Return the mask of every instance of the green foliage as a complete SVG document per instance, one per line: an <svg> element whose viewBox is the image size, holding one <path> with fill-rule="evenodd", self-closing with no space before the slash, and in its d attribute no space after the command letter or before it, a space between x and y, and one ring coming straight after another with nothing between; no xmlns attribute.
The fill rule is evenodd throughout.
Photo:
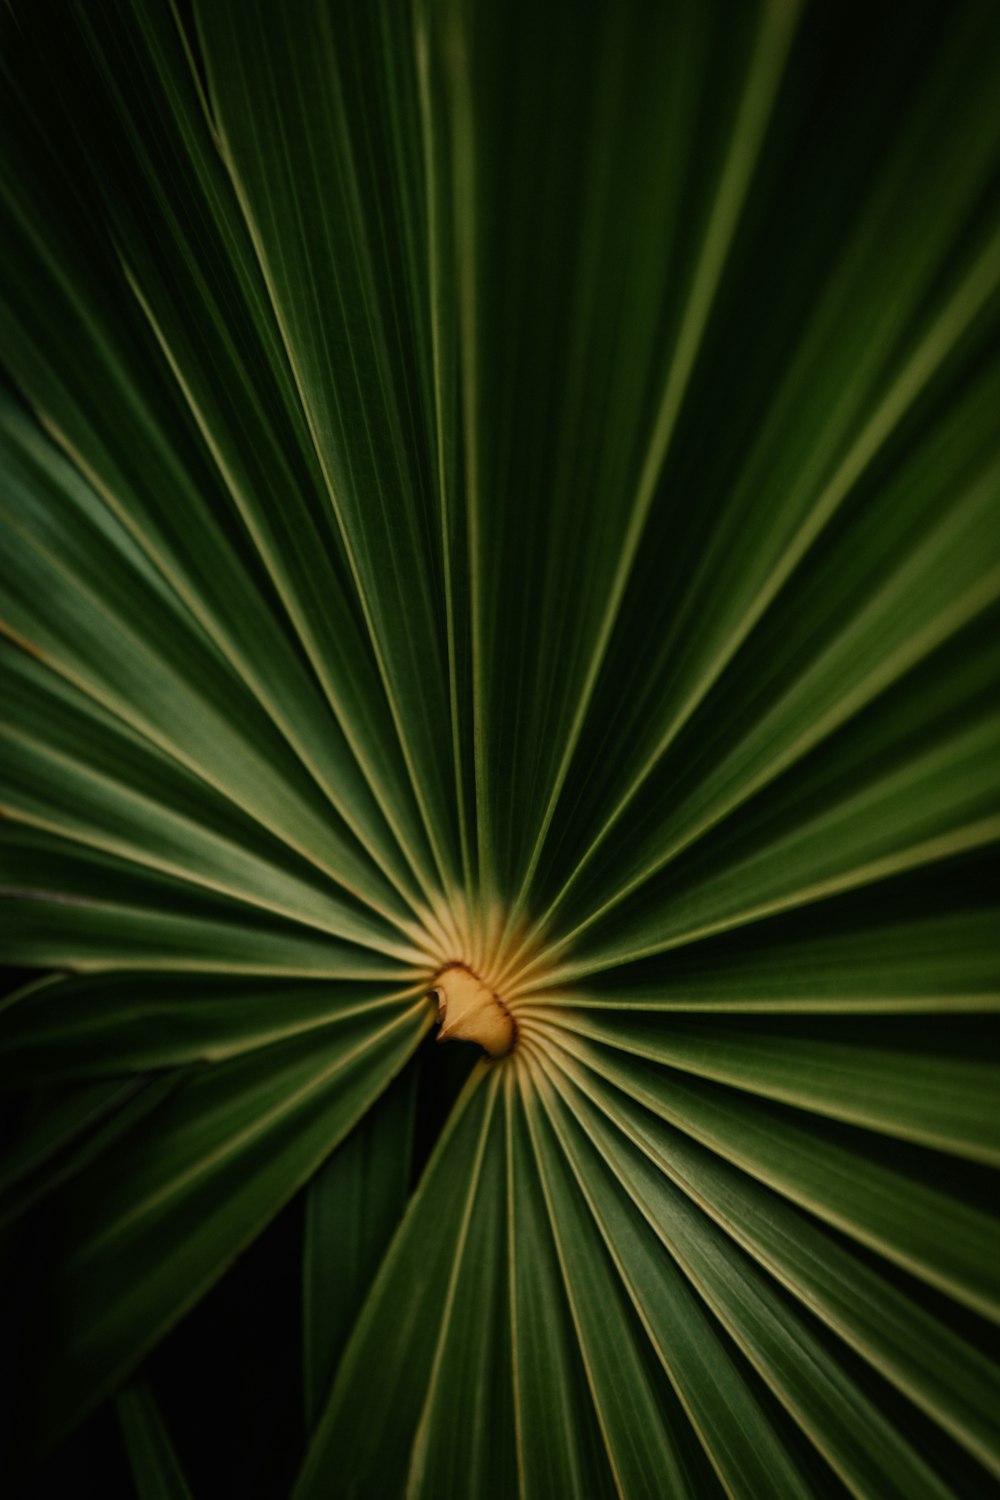
<svg viewBox="0 0 1000 1500"><path fill-rule="evenodd" d="M0 1010L0 1088L15 1125L0 1157L0 1218L22 1260L50 1229L19 1383L18 1444L33 1462L114 1397L138 1494L187 1497L195 1470L167 1435L147 1357L286 1205L302 1194L303 1431L295 1500L859 1496L976 1498L1000 1491L1000 1319L997 843L1000 839L1000 10L989 5L430 0L15 0L4 18L0 456L4 960L26 974ZM515 1020L517 1045L454 1081L432 1047L434 977L455 962L472 969Z"/></svg>

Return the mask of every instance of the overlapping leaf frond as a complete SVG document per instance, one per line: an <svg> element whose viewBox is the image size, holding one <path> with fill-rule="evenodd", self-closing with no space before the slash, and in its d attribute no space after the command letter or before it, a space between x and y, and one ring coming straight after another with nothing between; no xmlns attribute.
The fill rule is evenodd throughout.
<svg viewBox="0 0 1000 1500"><path fill-rule="evenodd" d="M1000 17L989 7L553 3L83 0L14 6L5 21L2 346L9 379L0 408L4 956L32 974L0 1010L0 1082L21 1120L0 1174L0 1213L28 1236L39 1203L60 1225L26 1397L35 1441L50 1444L114 1391L139 1488L183 1496L188 1486L149 1389L125 1385L147 1353L306 1183L304 1401L310 1440L294 1496L898 1496L981 1496L1000 1486L997 1238L1000 762ZM452 963L486 977L515 1019L515 1050L470 1072L414 1188L410 1180L435 976Z"/></svg>

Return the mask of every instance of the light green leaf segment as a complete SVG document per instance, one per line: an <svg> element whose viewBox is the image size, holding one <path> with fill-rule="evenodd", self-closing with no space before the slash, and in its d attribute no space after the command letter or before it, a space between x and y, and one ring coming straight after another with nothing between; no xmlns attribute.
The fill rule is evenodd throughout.
<svg viewBox="0 0 1000 1500"><path fill-rule="evenodd" d="M66 1229L22 1388L29 1445L46 1450L114 1394L139 1494L173 1500L190 1493L149 1387L129 1383L144 1358L296 1193L303 1192L304 1454L294 1500L601 1500L980 1497L1000 1492L1000 913L1000 9L974 0L949 5L495 0L13 0L3 17L0 585L3 960L27 974L0 1007L0 1086L20 1124L0 1156L0 1221L30 1241L35 1212L56 1202ZM483 979L513 1017L517 1044L503 1059L477 1061L415 1181L437 972L458 962Z"/></svg>

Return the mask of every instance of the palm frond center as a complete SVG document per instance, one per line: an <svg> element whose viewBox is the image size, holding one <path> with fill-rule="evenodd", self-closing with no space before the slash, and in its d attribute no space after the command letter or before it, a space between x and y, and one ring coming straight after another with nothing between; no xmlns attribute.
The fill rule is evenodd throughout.
<svg viewBox="0 0 1000 1500"><path fill-rule="evenodd" d="M464 964L454 963L447 966L437 975L433 992L438 1004L440 1024L438 1040L461 1040L479 1043L492 1058L503 1057L513 1050L517 1041L517 1027L511 1010L502 996L487 982Z"/></svg>

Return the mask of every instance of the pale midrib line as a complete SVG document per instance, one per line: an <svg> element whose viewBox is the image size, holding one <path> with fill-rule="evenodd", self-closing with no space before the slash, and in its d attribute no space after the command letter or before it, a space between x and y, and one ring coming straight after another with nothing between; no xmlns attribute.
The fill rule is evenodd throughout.
<svg viewBox="0 0 1000 1500"><path fill-rule="evenodd" d="M453 230L458 300L458 374L461 422L464 441L470 624L470 653L472 688L473 748L479 886L485 900L492 905L496 898L495 859L492 835L486 692L486 658L483 590L480 568L480 468L478 431L479 377L476 278L478 242L475 206L475 114L470 93L471 63L460 21L453 21L446 44L452 61L448 106L450 113Z"/></svg>
<svg viewBox="0 0 1000 1500"><path fill-rule="evenodd" d="M667 1000L658 997L629 999L596 997L568 991L564 994L551 994L547 991L535 992L522 1001L511 1001L511 1008L519 1021L551 1015L552 1009L593 1010L604 1012L697 1015L702 1018L712 1015L852 1015L938 1014L944 1012L956 1014L990 1014L1000 1011L1000 991L968 991L910 996L879 996L874 994L828 997L805 996L788 998L729 1000L693 997Z"/></svg>
<svg viewBox="0 0 1000 1500"><path fill-rule="evenodd" d="M463 1261L481 1176L484 1157L497 1100L499 1075L495 1073L487 1081L487 1094L483 1119L470 1173L466 1197L453 1246L454 1252L440 1319L438 1336L427 1383L426 1393L410 1451L405 1490L406 1500L411 1500L418 1495L422 1486L422 1470L442 1367L445 1362L446 1349L459 1280L465 1267Z"/></svg>
<svg viewBox="0 0 1000 1500"><path fill-rule="evenodd" d="M117 693L105 694L87 677L81 676L49 652L38 651L0 618L0 632L30 654L36 653L44 666L54 672L144 740L148 741L167 757L210 788L300 857L319 870L336 885L404 931L398 918L383 912L370 895L352 885L316 853L294 839L287 830L265 818L258 805L236 795L233 789L186 754L179 744L166 738L151 724L133 714L132 705L119 698ZM30 545L46 559L48 565L68 579L76 590L83 593L110 627L127 635L138 645L141 654L148 654L144 640L117 618L107 613L102 596L83 586L78 577L32 540ZM168 663L159 663L188 692L198 696ZM298 804L298 794L286 786L286 790Z"/></svg>
<svg viewBox="0 0 1000 1500"><path fill-rule="evenodd" d="M506 939L505 949L498 952L491 967L491 982L492 988L510 998L520 993L520 984L523 977L532 975L538 966L536 959L527 956L530 952L526 937L517 943L511 951L512 928L508 926L504 935ZM504 962L504 952L506 952L506 962Z"/></svg>
<svg viewBox="0 0 1000 1500"><path fill-rule="evenodd" d="M402 991L374 1000L332 1011L323 1016L270 1031L246 1034L242 1044L206 1046L199 1051L200 1056L213 1063L226 1061L231 1058L273 1043L285 1040L381 1009L396 1005L407 999L423 998L423 986L413 985Z"/></svg>
<svg viewBox="0 0 1000 1500"><path fill-rule="evenodd" d="M177 0L167 0L180 47L186 62L190 83L196 95L205 128L212 143L218 145L215 123L209 101L206 95L199 70L188 39L187 34L178 9ZM195 26L198 31L197 7L195 7Z"/></svg>
<svg viewBox="0 0 1000 1500"><path fill-rule="evenodd" d="M736 627L674 716L671 723L575 867L543 920L549 921L583 871L587 867L657 765L714 686L859 479L950 354L993 291L1000 273L1000 236L994 236L961 287L942 310L822 491Z"/></svg>
<svg viewBox="0 0 1000 1500"><path fill-rule="evenodd" d="M372 899L348 884L345 878L304 845L297 844L263 818L258 809L240 800L226 784L213 777L183 753L179 745L167 740L73 674L47 652L39 654L43 664L57 672L161 750L238 807L341 886L369 905L373 905ZM79 575L67 567L30 532L24 531L11 513L6 511L8 523L20 530L34 552L46 561L46 565L68 580L76 592L85 596L98 615L114 630L129 635L143 655L150 655L148 643L118 616L109 613L104 596L85 585ZM302 762L307 765L306 758L265 699L260 696L249 676L242 673L237 662L226 656L205 620L193 609L194 621L205 630L207 639L219 650L222 662L237 669L236 680L250 689L254 698ZM39 419L94 488L108 503L116 520L123 521L103 484L44 414L39 413ZM158 665L188 693L198 698L199 693L172 664L158 657ZM144 557L159 567L157 557L145 547L141 533L132 534L131 527L125 526L133 541L137 542ZM19 645L25 640L0 620L0 630ZM298 803L299 794L282 782L283 790ZM190 607L182 587L177 585L178 596Z"/></svg>
<svg viewBox="0 0 1000 1500"><path fill-rule="evenodd" d="M791 1180L783 1178L763 1161L724 1144L714 1133L693 1121L682 1111L673 1111L647 1089L637 1090L634 1083L600 1065L591 1046L565 1029L553 1025L544 1027L556 1040L549 1045L556 1045L607 1083L619 1088L633 1101L649 1109L659 1119L671 1127L677 1129L716 1156L774 1190L789 1202L809 1211L822 1221L831 1224L852 1239L874 1250L928 1284L934 1286L994 1322L1000 1317L1000 1308L906 1251L903 1247L809 1194Z"/></svg>
<svg viewBox="0 0 1000 1500"><path fill-rule="evenodd" d="M242 482L229 463L199 407L162 328L124 257L121 264L127 281L155 337L202 436L248 530L256 550L301 641L335 719L345 737L360 772L420 887L425 901L432 902L432 893L424 887L419 865L392 813L391 802L371 768L370 759L356 741L350 715L345 712L321 651L285 565L273 551L256 517L255 508L247 503ZM370 836L355 819L349 799L337 796L321 770L294 737L282 719L277 719L272 707L271 714L307 770L363 846ZM383 861L379 867L417 917L425 916L413 894L399 878L393 865ZM270 445L284 464L284 459L276 442ZM289 473L285 473L285 483L294 483ZM247 381L243 389L253 391ZM233 352L233 362L239 364Z"/></svg>
<svg viewBox="0 0 1000 1500"><path fill-rule="evenodd" d="M80 297L71 277L65 269L66 260L58 254L56 245L43 234L39 233L33 219L25 216L23 202L17 202L8 194L5 202L15 210L23 233L30 242L38 261L63 293L73 312L89 335L94 346L103 350L106 356L114 347L108 340L106 329L91 311L89 301ZM138 425L156 445L167 465L172 460L169 448L161 442L159 433L147 419L147 408L142 398L135 392L131 381L117 381L117 394L138 419ZM62 436L55 425L49 423L34 396L26 389L25 396L40 421L86 474L86 467L78 462L70 444ZM117 510L113 498L108 495L108 504ZM118 360L112 356L110 362L121 367Z"/></svg>
<svg viewBox="0 0 1000 1500"><path fill-rule="evenodd" d="M0 808L0 815L12 821L50 833L77 845L111 855L183 882L197 889L203 889L226 897L244 906L262 910L328 937L412 964L432 961L421 950L400 948L389 942L380 943L370 934L362 936L347 928L339 929L290 905L283 905L247 890L206 876L189 867L151 854L123 840L77 829L52 819L4 804Z"/></svg>
<svg viewBox="0 0 1000 1500"><path fill-rule="evenodd" d="M578 1302L568 1270L556 1211L547 1174L544 1166L531 1106L532 1095L537 1099L541 1094L535 1077L534 1056L530 1051L518 1082L523 1099L523 1113L531 1142L535 1168L543 1196L564 1290L576 1337L576 1347L582 1363L611 1475L620 1500L627 1500L627 1495L593 1370L593 1363L581 1325L578 1309Z"/></svg>
<svg viewBox="0 0 1000 1500"><path fill-rule="evenodd" d="M554 1059L548 1051L540 1047L537 1051L538 1066L545 1083L537 1088L554 1132L560 1143L579 1189L622 1284L626 1289L634 1310L658 1358L672 1388L723 1488L732 1500L740 1500L738 1493L732 1488L703 1428L689 1403L683 1386L676 1375L669 1352L653 1330L632 1278L626 1271L607 1223L590 1190L587 1174L574 1148L570 1143L561 1115L552 1102L552 1093L561 1096L563 1108L572 1113L570 1102L556 1079Z"/></svg>
<svg viewBox="0 0 1000 1500"><path fill-rule="evenodd" d="M319 1031L334 1024L398 1004L402 1000L414 997L419 993L419 986L412 986L407 990L375 1000L336 1010L295 1024L269 1030L242 1033L239 1040L226 1043L209 1043L185 1050L179 1048L169 1053L161 1048L154 1062L138 1064L149 1066L179 1068L197 1064L202 1061L214 1064L226 1062L275 1043L293 1039L312 1031Z"/></svg>
<svg viewBox="0 0 1000 1500"><path fill-rule="evenodd" d="M371 1000L337 1008L322 1014L285 1026L241 1033L239 1039L226 1042L201 1042L187 1050L180 1048L168 1053L163 1049L158 1050L155 1066L167 1065L178 1068L202 1061L221 1063L267 1046L383 1009L387 1009L409 999L421 998L424 992L421 985L413 985ZM157 1006L154 1011L135 1009L130 1019L159 1019L170 1016L169 1008ZM40 983L59 984L65 979L64 974L49 975ZM80 1032L76 1031L73 1039L79 1040ZM36 981L32 988L38 988L40 982Z"/></svg>
<svg viewBox="0 0 1000 1500"><path fill-rule="evenodd" d="M728 917L687 929L643 946L627 950L554 969L548 968L543 976L532 980L529 973L506 998L513 1000L553 985L565 985L610 968L675 949L856 888L981 846L1000 838L1000 815L985 818L938 836L907 847L891 855L857 866L841 875L801 887L787 895L737 912ZM565 940L545 951L538 960L538 966L551 963L552 955L564 948L569 940Z"/></svg>
<svg viewBox="0 0 1000 1500"><path fill-rule="evenodd" d="M0 999L0 1018L6 1009L16 1004L27 1000L31 995L61 983L65 976L59 973L46 973L37 978L30 980L25 984L14 989Z"/></svg>
<svg viewBox="0 0 1000 1500"><path fill-rule="evenodd" d="M34 410L40 423L105 503L145 558L167 582L240 681L247 687L303 765L328 797L329 793L320 774L296 736L290 722L267 689L247 657L236 648L230 633L205 606L203 597L188 584L183 573L176 570L169 559L108 487L54 420L36 404ZM334 806L350 825L347 812L334 801ZM400 894L413 906L411 898L401 889ZM343 883L340 877L327 870L338 883ZM390 871L385 874L396 884ZM386 814L388 826L394 826Z"/></svg>
<svg viewBox="0 0 1000 1500"><path fill-rule="evenodd" d="M329 109L337 126L336 133L343 146L343 186L351 211L346 223L363 292L364 319L375 356L374 366L378 380L384 417L391 434L391 458L401 494L420 487L411 485L404 456L407 444L402 428L402 412L396 398L394 378L385 376L392 368L381 300L377 295L369 226L361 207L361 195L353 138L344 113L342 92L336 87L329 96ZM385 663L384 680L401 748L440 878L446 890L450 887L450 859L433 816L406 728L404 716L391 683L393 677ZM367 594L360 585L360 569L355 586L369 627L374 652L381 668L384 658ZM423 572L417 575L416 588L424 605L426 620L434 626L434 608ZM378 447L365 414L366 434L373 463ZM328 488L340 521L331 475ZM337 48L332 45L327 50L337 69ZM324 231L329 249L329 220L324 218ZM330 265L336 268L336 257L330 254ZM349 346L353 362L354 345Z"/></svg>
<svg viewBox="0 0 1000 1500"><path fill-rule="evenodd" d="M433 820L430 816L414 766L412 756L385 660L375 631L371 609L361 581L360 571L320 440L320 435L308 396L308 387L295 352L295 345L285 319L261 235L224 129L220 127L219 142L220 154L229 176L253 245L262 277L266 285L315 453L323 478L359 603L361 608L413 791L440 877L447 883L446 865L439 847ZM427 890L427 882L422 878L421 884Z"/></svg>
<svg viewBox="0 0 1000 1500"><path fill-rule="evenodd" d="M887 1359L864 1333L843 1322L830 1307L779 1262L743 1225L740 1219L700 1191L686 1175L614 1113L612 1106L589 1080L590 1065L557 1046L548 1055L551 1067L557 1067L573 1087L577 1088L622 1136L772 1277L893 1384L908 1395L927 1415L951 1432L956 1439L979 1457L993 1472L1000 1473L1000 1458L970 1427L942 1408L932 1392L928 1392L902 1366ZM653 1229L657 1229L655 1217L630 1188L630 1195ZM572 1098L562 1088L568 1109L572 1109Z"/></svg>
<svg viewBox="0 0 1000 1500"><path fill-rule="evenodd" d="M335 883L400 927L399 920L384 913L371 896L357 888L305 846L294 843L288 835L266 821L257 809L236 797L230 788L210 775L182 752L179 746L161 736L78 678L47 653L39 653L43 664L59 674L130 727L215 790L325 874ZM109 612L104 595L97 593L40 541L32 531L24 528L13 513L3 507L7 522L23 536L29 546L47 565L69 581L76 592L84 596L97 614L112 629L125 634L135 643L141 655L149 655L149 647L141 635L118 615ZM39 414L40 420L54 435L108 505L117 520L122 521L117 505L98 477L90 472L86 464L43 415ZM254 696L304 764L308 765L308 759L265 702L254 691ZM191 686L174 665L160 657L158 664L188 694L200 699L199 689ZM139 546L142 555L159 570L160 560L146 545L142 533L132 534L131 526L125 529ZM0 631L31 654L34 648L0 619ZM299 795L292 787L284 786L285 793L299 805ZM211 640L215 641L204 621L195 617ZM252 689L253 685L246 676L238 676L239 680ZM426 920L426 913L420 913L421 920Z"/></svg>
<svg viewBox="0 0 1000 1500"><path fill-rule="evenodd" d="M274 322L274 313L247 228L223 159L224 150L194 56L175 0L167 0L208 137L208 150L192 128L188 115L175 112L175 117L208 207L232 261L241 277L241 287L254 328L268 358L269 370L284 400L285 410L296 438L305 449L311 449L311 440L280 333ZM318 478L318 470L309 464L310 452L302 451L312 476Z"/></svg>
<svg viewBox="0 0 1000 1500"><path fill-rule="evenodd" d="M140 577L144 585L155 591L159 604L181 620L199 643L212 653L212 659L231 668L235 666L219 638L221 629L205 614L197 593L193 591L128 509L45 409L34 403L32 410L43 435L36 448L43 449L47 438L72 478L71 487L44 466L44 451L29 454L51 488L59 487L71 500L74 512L99 536L102 543ZM254 687L237 668L236 678L257 697ZM23 432L14 438L28 448L36 444L25 444ZM94 505L82 504L74 488ZM185 488L183 477L177 481L178 488Z"/></svg>
<svg viewBox="0 0 1000 1500"><path fill-rule="evenodd" d="M122 783L109 773L86 764L37 735L0 718L0 728L8 739L66 770L116 800L138 808L145 814L150 832L157 835L157 821L167 826L179 840L194 835L194 847L209 847L214 858L221 863L240 861L279 881L288 894L299 891L312 907L325 906L337 900L263 857L245 849L227 837L214 832L150 794ZM93 818L89 827L83 813L77 826L23 806L4 804L4 812L15 820L48 829L72 841L117 854L132 861L286 917L296 923L372 947L380 945L359 938L295 904L282 904L246 885L232 884L198 869L196 859L185 865L133 840L118 837L99 828ZM430 956L418 945L426 938L419 924L410 929L371 900L365 902L367 909L418 946L404 953L408 961L419 955L430 962ZM364 918L345 913L342 921L364 923ZM396 946L383 942L383 952L394 953ZM44 793L36 788L33 794L41 803Z"/></svg>
<svg viewBox="0 0 1000 1500"><path fill-rule="evenodd" d="M1000 598L1000 567L993 569L880 663L757 772L676 838L572 931L570 938L575 939L733 813L889 689L949 639ZM753 735L765 734L769 720L786 710L787 699L792 698L822 665L824 659L843 650L842 639L838 637L770 714L754 728ZM875 598L870 607L851 622L851 631L861 627L867 616L883 612L888 588ZM589 859L589 854L579 864L573 878L582 871ZM559 900L569 891L572 880L564 886Z"/></svg>
<svg viewBox="0 0 1000 1500"><path fill-rule="evenodd" d="M210 1287L218 1272L218 1268L200 1275L192 1287L188 1287L178 1312L186 1310ZM86 1404L88 1411L114 1387L114 1376L104 1379L92 1390ZM116 1308L112 1304L97 1321L90 1324L91 1336L98 1334L109 1322L113 1324ZM245 1249L259 1231L259 1223L257 1227L241 1235L240 1242L233 1250L234 1255ZM300 1167L293 1185L293 1191L303 1188L309 1176L309 1168L304 1173ZM147 1334L138 1353L142 1354L147 1351L151 1342L155 1342L158 1335L155 1329ZM159 1327L159 1337L170 1328L172 1319L169 1311L165 1317L161 1316ZM341 1133L345 1136L351 1127ZM358 1123L356 1115L353 1124ZM64 1428L67 1421L63 1418Z"/></svg>
<svg viewBox="0 0 1000 1500"><path fill-rule="evenodd" d="M202 958L169 958L135 955L123 958L81 958L74 956L71 960L39 958L35 962L54 962L72 974L84 976L132 972L139 968L143 971L172 974L191 974L246 975L250 977L260 977L361 982L395 982L408 977L417 978L423 971L415 969L350 969L342 967L291 968L277 964L218 962ZM124 913L148 921L149 911L115 905L101 904L102 912Z"/></svg>
<svg viewBox="0 0 1000 1500"><path fill-rule="evenodd" d="M729 147L703 239L664 388L633 503L622 550L556 777L522 884L516 913L523 909L582 729L635 559L664 462L759 155L797 20L798 0L773 0L761 25L732 128Z"/></svg>
<svg viewBox="0 0 1000 1500"><path fill-rule="evenodd" d="M402 1220L368 1290L351 1332L337 1375L312 1435L311 1442L293 1488L292 1500L300 1495L319 1454L323 1453L328 1437L328 1430L338 1417L337 1405L338 1393L345 1381L350 1382L353 1349L362 1347L372 1321L377 1316L383 1290L390 1283L398 1262L406 1255L408 1230L419 1212L440 1154L448 1148L461 1127L462 1120L478 1089L488 1077L487 1065L481 1062L472 1071L451 1110L430 1159L406 1205ZM424 1031L430 1027L432 1019L428 1016Z"/></svg>
<svg viewBox="0 0 1000 1500"><path fill-rule="evenodd" d="M292 1094L262 1113L219 1146L161 1188L130 1207L96 1237L90 1240L69 1264L74 1270L122 1234L134 1223L175 1196L271 1128L317 1093L339 1073L379 1046L394 1032L410 1024L425 1007L422 1000L387 1025L374 1032L345 1053L338 1056Z"/></svg>
<svg viewBox="0 0 1000 1500"><path fill-rule="evenodd" d="M345 146L345 185L352 210L348 220L348 229L365 294L363 300L365 321L371 342L377 353L375 364L386 422L391 432L391 457L401 491L411 488L418 492L420 487L408 485L408 471L404 456L408 445L405 426L409 424L410 440L415 439L414 404L410 387L404 382L399 387L391 374L392 362L389 354L394 342L387 335L382 301L378 296L372 249L372 232L362 211L354 139L342 107L342 94L335 91L332 98L339 136ZM422 574L418 581L418 588L429 618L433 617L433 600ZM371 428L365 424L369 449L373 457L379 449ZM379 207L375 235L385 234L386 226ZM390 319L398 330L398 322L394 308L390 308Z"/></svg>
<svg viewBox="0 0 1000 1500"><path fill-rule="evenodd" d="M165 938L189 944L213 934L217 943L220 932L234 942L242 934L245 943L247 928L238 920L246 914L237 912L222 918L154 910L115 899L81 897L36 886L0 885L0 900L25 903L29 908L65 908L87 912L88 916L126 922L125 936L134 943L137 935L153 946L147 951L134 948L120 956L121 934L98 928L96 938L99 956L94 955L95 934L91 928L81 936L50 936L18 950L31 956L24 961L56 967L74 974L97 974L138 968L168 972L266 975L299 978L398 982L402 979L426 980L429 959L422 953L407 967L408 960L356 941L338 940L353 958L355 949L364 957L373 954L394 966L383 968L351 967L342 951L333 963L330 948L317 947L315 934L308 931L270 934L270 945L281 950L306 948L310 960L320 952L328 962L270 963L255 959L244 962L185 951L166 953L154 945ZM49 832L45 825L11 817L10 822Z"/></svg>
<svg viewBox="0 0 1000 1500"><path fill-rule="evenodd" d="M473 890L474 878L466 812L457 669L456 628L449 521L450 501L444 437L444 408L441 339L443 320L440 311L444 303L441 287L441 236L438 207L437 153L430 82L429 23L425 6L415 6L414 36L428 233L430 323L438 494L440 509L452 748L462 866L467 891Z"/></svg>
<svg viewBox="0 0 1000 1500"><path fill-rule="evenodd" d="M894 1123L890 1113L854 1104L839 1103L823 1092L807 1092L777 1081L755 1080L735 1067L709 1061L698 1062L670 1051L669 1036L664 1050L659 1050L643 1042L615 1036L612 1032L573 1017L570 1011L558 1024L593 1042L692 1076L706 1079L764 1099L771 1099L816 1115L842 1121L876 1133L904 1140L987 1165L1000 1166L1000 1148L990 1148L956 1134L941 1134L913 1125ZM809 1061L803 1058L803 1068Z"/></svg>
<svg viewBox="0 0 1000 1500"><path fill-rule="evenodd" d="M201 433L249 531L268 574L271 578L303 644L336 719L354 756L361 773L372 791L375 800L418 882L421 883L420 868L391 812L381 784L377 784L370 771L369 761L355 742L351 730L351 717L343 713L336 691L325 667L325 658L307 625L306 617L298 605L294 587L286 575L285 568L276 565L276 559L253 516L240 483L223 455L198 407L165 336L124 256L120 250L121 263L129 286L139 303L176 381ZM277 711L270 697L260 697L272 717L326 795L360 838L364 837L354 827L348 805L337 800L321 773L291 733L291 728L282 713ZM391 869L386 874L413 909L417 910L411 892L407 891ZM282 467L286 466L277 443L270 443L271 448L282 460ZM261 685L253 680L256 693L261 696ZM252 385L244 383L244 388L253 396ZM241 368L241 362L229 351L235 364ZM225 335L225 324L217 324L221 332ZM202 98L201 85L197 79L199 98ZM207 207L214 212L214 205L208 200ZM424 896L430 901L430 891L423 891ZM205 298L206 305L211 305L211 299ZM220 163L224 173L226 163ZM286 358L286 351L282 349L282 356ZM226 345L231 344L226 334ZM186 50L186 39L182 39Z"/></svg>
<svg viewBox="0 0 1000 1500"><path fill-rule="evenodd" d="M743 1229L674 1168L656 1150L614 1115L612 1108L590 1084L578 1060L552 1054L552 1062L626 1140L765 1271L881 1373L892 1384L909 1395L924 1412L949 1429L960 1442L982 1453L982 1445L963 1427L947 1417L921 1387L871 1348L870 1344L839 1321L778 1266ZM804 1413L789 1401L789 1383L771 1380L763 1356L754 1354L737 1321L726 1313L713 1293L709 1292L685 1253L668 1239L653 1210L647 1206L642 1196L624 1179L627 1193L695 1291L727 1330L776 1396L859 1500L868 1500L834 1458ZM572 1097L561 1087L568 1108L572 1109ZM996 1469L996 1457L990 1456L990 1467Z"/></svg>
<svg viewBox="0 0 1000 1500"><path fill-rule="evenodd" d="M240 975L308 980L336 980L363 982L397 982L404 978L424 979L427 967L372 969L348 968L343 965L291 966L279 963L218 961L209 958L151 953L124 957L64 955L66 939L59 939L55 947L61 956L53 957L51 940L47 950L32 949L31 963L53 965L70 974L83 976L134 971L138 969L167 973ZM120 902L68 903L105 916L112 915L136 921L144 937L154 917L169 929L195 927L201 934L221 925L202 918L163 916L146 908L129 907ZM44 903L45 895L36 891L18 891L0 890L0 898Z"/></svg>
<svg viewBox="0 0 1000 1500"><path fill-rule="evenodd" d="M505 1187L506 1205L508 1265L507 1293L510 1316L514 1433L519 1500L527 1500L525 1472L523 1417L521 1406L520 1348L519 1322L516 1292L518 1248L515 1198L513 1144L513 1113L515 1106L515 1079L513 1069L508 1067L503 1074L504 1100Z"/></svg>

